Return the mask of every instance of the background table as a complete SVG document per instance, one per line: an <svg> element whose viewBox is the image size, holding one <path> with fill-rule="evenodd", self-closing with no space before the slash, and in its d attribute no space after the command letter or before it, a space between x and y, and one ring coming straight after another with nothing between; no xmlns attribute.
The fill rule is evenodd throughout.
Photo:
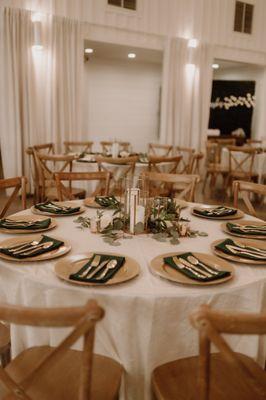
<svg viewBox="0 0 266 400"><path fill-rule="evenodd" d="M184 216L189 216L192 228L208 232L209 237L183 238L180 244L174 246L168 243L160 243L146 235L137 236L130 240L124 240L120 247L113 247L103 242L100 235L90 233L89 229L81 230L73 223L74 217L57 217L58 227L46 234L56 237L60 237L71 242L73 251L64 257L76 257L90 251L99 252L112 251L133 257L139 262L141 269L140 275L135 279L126 283L111 287L81 287L61 281L54 273L54 266L57 260L35 263L17 263L0 260L0 300L21 305L46 307L53 306L71 306L84 304L88 299L95 298L106 310L105 318L97 325L95 352L112 357L124 365L125 372L121 390L121 399L139 400L150 399L150 375L153 368L158 365L172 360L198 354L197 332L191 327L187 316L201 303L207 303L216 309L225 309L234 311L259 312L266 310L266 268L262 266L251 266L243 264L235 264L235 278L221 285L206 287L180 286L152 275L148 266L150 261L157 255L169 252L190 250L211 253L210 242L227 237L220 228L220 222L203 219L191 216L189 208L183 211ZM68 330L11 326L13 355L30 346L47 344L56 345ZM236 336L229 338L234 350L242 352L253 357L263 364L265 357L264 342L256 337ZM86 215L95 215L95 210L87 209ZM1 240L12 236L1 234ZM79 342L75 348L80 348ZM29 214L29 210L23 213Z"/></svg>

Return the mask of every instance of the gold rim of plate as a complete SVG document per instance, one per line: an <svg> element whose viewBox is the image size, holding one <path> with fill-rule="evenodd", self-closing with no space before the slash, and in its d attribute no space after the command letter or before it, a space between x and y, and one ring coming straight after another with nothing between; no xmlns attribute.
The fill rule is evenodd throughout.
<svg viewBox="0 0 266 400"><path fill-rule="evenodd" d="M69 275L78 271L92 256L95 252L92 252L85 255L82 255L80 259L77 259L77 256L70 257L67 259L61 260L57 262L54 268L55 273L59 278L72 284L84 286L110 286L126 282L133 279L139 275L140 271L140 267L138 263L131 257L125 256L125 262L123 266L119 269L113 278L109 280L105 283L98 283L77 281L70 279ZM123 255L115 253L104 252L103 254L107 255L114 256L122 257Z"/></svg>
<svg viewBox="0 0 266 400"><path fill-rule="evenodd" d="M50 216L53 217L67 217L77 215L82 213L85 212L85 207L82 207L84 206L78 204L74 204L71 202L53 202L56 204L64 206L68 206L73 208L76 207L80 207L80 210L76 212L69 214L58 214L41 211L35 208L35 206L32 206L30 209L33 214L44 215Z"/></svg>
<svg viewBox="0 0 266 400"><path fill-rule="evenodd" d="M29 234L47 231L52 229L56 227L57 223L55 219L51 217L51 222L49 226L47 228L33 229L14 229L0 228L0 232L10 234ZM42 221L48 218L44 217L39 217L34 215L30 215L14 216L11 215L7 217L15 221L19 220L32 221L36 222L37 221Z"/></svg>
<svg viewBox="0 0 266 400"><path fill-rule="evenodd" d="M208 216L200 215L194 212L195 209L202 210L208 210L208 209L216 207L215 204L214 206L194 207L193 207L191 211L192 215L196 216L196 217L208 219L213 220L231 220L243 218L245 214L244 213L243 211L232 207L228 207L231 209L233 209L237 210L237 213L233 215L229 216L216 217L212 217Z"/></svg>
<svg viewBox="0 0 266 400"><path fill-rule="evenodd" d="M224 241L226 239L220 239L211 243L211 246L212 250L216 255L225 259L239 263L258 265L266 265L266 261L241 258L237 256L227 254L215 248L215 246ZM233 241L238 242L241 244L248 246L248 245L252 246L257 247L264 250L266 249L266 243L257 240L243 239L238 239Z"/></svg>
<svg viewBox="0 0 266 400"><path fill-rule="evenodd" d="M222 231L230 235L243 238L252 239L262 240L266 240L266 236L259 235L243 234L232 232L227 228L226 223L221 224ZM265 225L265 222L260 221L244 220L245 221L241 221L237 222L237 224L242 225L254 225L258 226Z"/></svg>
<svg viewBox="0 0 266 400"><path fill-rule="evenodd" d="M68 242L61 238L57 237L53 239L64 241L64 245L63 245L58 248L34 257L29 257L21 259L15 258L4 254L0 252L0 258L1 258L8 261L23 263L21 262L27 262L42 261L52 259L63 256L71 250L71 246ZM0 241L0 246L9 246L17 244L22 243L29 240L40 240L40 239L42 235L35 235L30 237L30 238L26 236L7 239L1 242Z"/></svg>
<svg viewBox="0 0 266 400"><path fill-rule="evenodd" d="M213 285L217 285L225 282L233 278L234 274L234 267L227 262L215 256L204 253L196 252L191 253L200 260L207 263L208 265L216 267L218 269L225 271L229 271L231 274L227 277L220 279L212 281L206 282L197 281L190 278L178 271L163 263L163 259L167 257L177 256L185 252L172 252L160 255L151 260L149 266L152 273L160 277L179 284L186 285L206 286Z"/></svg>

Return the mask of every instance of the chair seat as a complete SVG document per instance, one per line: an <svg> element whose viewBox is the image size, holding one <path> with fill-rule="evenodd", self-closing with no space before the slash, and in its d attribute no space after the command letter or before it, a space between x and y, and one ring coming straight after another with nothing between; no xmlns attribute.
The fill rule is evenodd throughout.
<svg viewBox="0 0 266 400"><path fill-rule="evenodd" d="M33 400L71 400L78 400L79 393L78 393L80 374L80 369L82 358L82 352L74 350L67 350L64 355L51 367L47 373L41 374L26 392ZM122 366L111 358L94 354L93 359L92 386L92 400L117 400L122 373ZM40 360L50 354L54 348L47 346L35 347L26 350L19 354L5 369L16 382L23 380L31 371L35 369ZM2 382L1 383L0 390L1 400L12 400L18 399L14 395L2 396L4 391Z"/></svg>
<svg viewBox="0 0 266 400"><path fill-rule="evenodd" d="M198 357L191 357L189 358L177 360L160 366L153 371L152 378L152 387L157 400L196 400L200 397L197 388L198 366ZM260 400L265 399L265 396L257 397L237 371L230 363L224 360L219 353L211 355L210 390L210 400ZM250 358L239 353L235 353L247 367L253 371L257 376L260 375L266 380L266 374L261 367Z"/></svg>

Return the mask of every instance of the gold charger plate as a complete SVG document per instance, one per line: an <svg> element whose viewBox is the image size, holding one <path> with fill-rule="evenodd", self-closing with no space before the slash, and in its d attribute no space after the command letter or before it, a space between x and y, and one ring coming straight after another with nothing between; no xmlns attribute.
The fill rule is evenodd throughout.
<svg viewBox="0 0 266 400"><path fill-rule="evenodd" d="M29 257L21 259L15 258L7 255L0 252L0 258L10 261L17 262L27 262L40 261L47 260L59 257L67 253L71 250L71 245L67 242L61 238L57 238L55 239L60 240L64 242L64 245L61 246L57 249L55 249L34 257ZM0 243L1 247L5 246L6 247L29 241L29 237L25 236L21 237L19 237L7 239L1 242ZM40 240L41 236L42 235L35 235L30 237L30 240Z"/></svg>
<svg viewBox="0 0 266 400"><path fill-rule="evenodd" d="M238 209L236 209L237 211L237 213L233 215L229 216L213 217L208 216L200 215L194 212L195 209L206 210L211 209L216 207L214 206L205 206L201 207L193 207L191 211L192 214L200 218L204 218L214 220L228 220L239 219L244 217L244 212ZM230 207L231 209L235 209L236 208Z"/></svg>
<svg viewBox="0 0 266 400"><path fill-rule="evenodd" d="M105 283L98 283L77 281L70 279L69 275L77 272L92 256L93 252L83 255L79 260L76 255L65 260L58 261L55 266L55 274L61 279L74 284L85 286L108 286L117 284L125 282L130 280L134 278L139 274L140 270L139 264L132 258L127 256L124 265L120 268L112 279L110 279ZM121 254L105 252L104 255L122 256Z"/></svg>
<svg viewBox="0 0 266 400"><path fill-rule="evenodd" d="M198 281L191 279L180 272L163 263L165 262L162 260L167 257L171 257L177 255L185 253L183 252L173 252L156 256L150 263L150 268L153 273L163 278L179 284L190 285L204 286L211 285L216 285L222 283L231 279L234 275L234 267L227 262L224 261L215 256L204 253L193 252L193 255L203 262L205 262L209 265L212 265L218 269L231 272L231 275L221 279L207 282Z"/></svg>
<svg viewBox="0 0 266 400"><path fill-rule="evenodd" d="M76 212L69 214L58 214L47 212L49 211L45 212L37 209L33 205L30 210L31 210L33 214L44 215L55 217L66 217L80 214L84 212L85 210L86 209L82 206L77 205L79 204L74 204L71 202L53 202L56 204L60 205L74 208L75 207L80 207L80 210Z"/></svg>
<svg viewBox="0 0 266 400"><path fill-rule="evenodd" d="M57 223L55 219L51 218L51 222L49 226L47 228L33 229L14 229L0 228L0 232L4 233L13 234L25 234L30 233L28 234L46 231L50 230L56 227ZM42 217L33 215L17 216L12 216L12 215L7 218L14 220L15 221L21 220L26 221L41 221L47 219L46 217Z"/></svg>
<svg viewBox="0 0 266 400"><path fill-rule="evenodd" d="M224 239L220 239L215 241L211 244L212 251L218 256L231 261L248 264L261 265L265 264L266 266L266 261L255 260L242 258L239 257L234 255L230 255L225 253L220 250L216 249L215 246L224 241ZM244 239L243 238L235 240L236 244L238 242L243 245L257 247L261 249L266 250L266 242L264 242L256 240Z"/></svg>
<svg viewBox="0 0 266 400"><path fill-rule="evenodd" d="M251 239L266 240L266 236L258 235L245 234L241 234L229 231L226 225L226 223L221 224L222 231L230 235L239 237L244 238ZM260 221L243 220L236 223L243 226L246 225L251 225L258 226L265 225L266 223L261 221Z"/></svg>

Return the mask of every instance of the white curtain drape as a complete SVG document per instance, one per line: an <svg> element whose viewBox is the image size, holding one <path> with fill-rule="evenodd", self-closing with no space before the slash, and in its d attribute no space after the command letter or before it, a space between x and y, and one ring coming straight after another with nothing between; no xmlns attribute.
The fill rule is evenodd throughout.
<svg viewBox="0 0 266 400"><path fill-rule="evenodd" d="M188 48L188 40L180 38L171 38L167 41L164 53L162 93L160 133L160 141L164 143L199 149L203 147L207 133L212 81L212 69L213 51L212 46L200 43L196 48Z"/></svg>
<svg viewBox="0 0 266 400"><path fill-rule="evenodd" d="M1 51L3 67L1 73L1 92L5 94L1 107L0 129L1 135L1 148L4 176L7 177L24 174L29 177L29 161L25 151L27 147L39 143L55 141L59 150L63 140L74 138L81 139L82 135L81 131L82 111L81 103L82 99L83 57L83 44L82 23L67 18L47 15L41 15L41 38L44 49L37 51L33 49L33 31L32 12L18 9L6 8L1 10L1 16L3 23L3 29L1 37Z"/></svg>

